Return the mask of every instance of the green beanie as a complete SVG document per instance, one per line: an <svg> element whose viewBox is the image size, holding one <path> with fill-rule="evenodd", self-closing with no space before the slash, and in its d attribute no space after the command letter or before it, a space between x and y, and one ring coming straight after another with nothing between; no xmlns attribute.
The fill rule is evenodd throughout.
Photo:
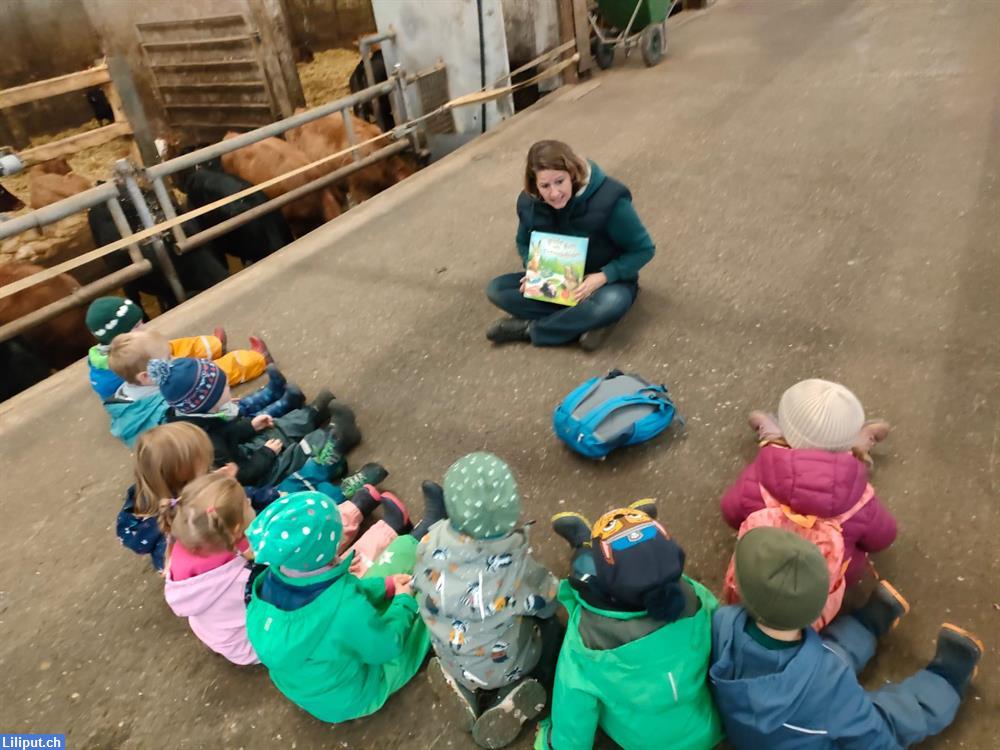
<svg viewBox="0 0 1000 750"><path fill-rule="evenodd" d="M109 296L99 298L93 301L88 308L85 319L86 326L101 344L109 345L115 337L119 334L131 331L143 318L143 312L140 306L126 298Z"/></svg>
<svg viewBox="0 0 1000 750"><path fill-rule="evenodd" d="M734 558L736 582L743 604L757 622L781 630L794 630L806 628L818 618L827 600L829 589L829 574L826 561L819 549L814 544L790 531L769 527L759 527L749 531L737 542Z"/></svg>
<svg viewBox="0 0 1000 750"><path fill-rule="evenodd" d="M454 463L448 470L444 479L444 494L447 513L453 528L476 539L503 537L516 527L520 513L520 497L515 481L508 465L493 453L477 452L465 456Z"/></svg>
<svg viewBox="0 0 1000 750"><path fill-rule="evenodd" d="M337 504L321 492L305 491L290 494L274 501L249 525L246 535L255 555L256 562L269 565L275 570L282 566L295 571L310 572L335 562L339 540L342 534L342 524Z"/></svg>

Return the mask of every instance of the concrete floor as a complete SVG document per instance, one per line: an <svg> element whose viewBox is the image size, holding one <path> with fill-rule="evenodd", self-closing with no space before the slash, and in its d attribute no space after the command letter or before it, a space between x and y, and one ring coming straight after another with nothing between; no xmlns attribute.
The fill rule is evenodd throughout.
<svg viewBox="0 0 1000 750"><path fill-rule="evenodd" d="M233 342L254 331L268 338L284 370L311 393L325 384L357 408L366 437L354 460L381 460L393 471L388 486L416 501L420 479L441 477L450 462L469 450L491 449L512 463L524 492L526 517L538 520L538 555L557 572L566 572L566 552L546 528L550 513L576 507L591 514L646 495L659 498L662 517L688 551L689 573L718 588L734 537L718 514L718 497L755 450L744 417L753 407L774 407L783 388L805 376L825 376L851 385L872 415L888 417L896 427L877 457L876 487L900 521L900 540L876 561L914 606L865 676L868 685L903 676L929 659L938 623L951 619L988 639L990 652L954 727L925 747L1000 748L1000 604L998 547L1000 315L1000 2L740 2L724 0L670 32L670 57L648 70L635 58L530 110L463 150L154 323L167 334L193 333L225 322ZM66 731L74 748L467 747L469 742L446 724L421 676L374 718L337 727L320 724L281 698L261 668L235 668L209 653L168 610L148 564L118 547L112 525L130 475L130 454L110 438L81 363L4 406L0 416L3 463L0 548L0 731ZM480 292L488 277L516 267L514 202L527 146L542 137L563 138L628 184L659 249L628 322L602 352L490 347L482 334L495 314ZM550 434L551 408L572 385L616 366L668 383L688 421L687 431L593 464L569 454Z"/></svg>

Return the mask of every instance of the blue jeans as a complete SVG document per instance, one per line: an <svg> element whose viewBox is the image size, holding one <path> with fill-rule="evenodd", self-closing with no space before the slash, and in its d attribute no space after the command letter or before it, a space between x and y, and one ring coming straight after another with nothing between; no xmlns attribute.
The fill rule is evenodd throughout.
<svg viewBox="0 0 1000 750"><path fill-rule="evenodd" d="M494 305L516 318L533 321L530 330L531 342L537 346L551 346L569 343L577 340L582 333L613 324L623 317L633 304L638 293L637 282L620 282L606 284L587 299L573 307L566 307L547 302L525 298L520 290L520 281L524 274L520 272L498 276L488 284L486 292L489 299Z"/></svg>
<svg viewBox="0 0 1000 750"><path fill-rule="evenodd" d="M869 696L883 717L899 744L908 747L942 731L953 721L960 702L960 696L944 678L928 670L921 670L899 684L890 684L878 690L869 692ZM826 647L838 655L856 672L860 672L876 652L877 644L876 637L855 618L849 615L841 615L820 633Z"/></svg>

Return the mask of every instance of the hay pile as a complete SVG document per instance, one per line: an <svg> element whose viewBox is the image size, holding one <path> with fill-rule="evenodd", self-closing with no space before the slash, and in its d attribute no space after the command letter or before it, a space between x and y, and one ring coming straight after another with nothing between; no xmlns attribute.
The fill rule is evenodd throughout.
<svg viewBox="0 0 1000 750"><path fill-rule="evenodd" d="M313 107L350 94L349 79L361 58L356 50L342 49L331 49L315 53L313 62L298 64L298 71L306 101L306 107Z"/></svg>

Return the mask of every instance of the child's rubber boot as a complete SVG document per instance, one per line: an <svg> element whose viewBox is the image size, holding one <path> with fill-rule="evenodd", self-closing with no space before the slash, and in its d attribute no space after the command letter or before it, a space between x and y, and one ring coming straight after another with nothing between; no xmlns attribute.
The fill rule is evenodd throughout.
<svg viewBox="0 0 1000 750"><path fill-rule="evenodd" d="M604 345L617 325L617 321L609 325L587 331L580 335L578 342L581 349L590 352L595 351Z"/></svg>
<svg viewBox="0 0 1000 750"><path fill-rule="evenodd" d="M285 394L287 383L285 378L278 368L273 364L266 367L265 372L268 377L268 384L247 396L240 399L238 404L241 416L255 416L266 407L282 398Z"/></svg>
<svg viewBox="0 0 1000 750"><path fill-rule="evenodd" d="M324 466L337 466L336 470L330 472L330 478L332 479L341 474L346 470L346 463L342 454L339 448L339 439L328 429L325 430L326 438L323 443L314 454L312 458L315 463Z"/></svg>
<svg viewBox="0 0 1000 750"><path fill-rule="evenodd" d="M443 490L440 485L426 479L421 486L422 493L424 497L424 514L421 520L410 533L418 540L422 539L433 525L439 521L447 518L447 512L445 507Z"/></svg>
<svg viewBox="0 0 1000 750"><path fill-rule="evenodd" d="M530 342L530 321L517 318L503 318L493 323L487 331L486 336L488 340L496 344L500 344L516 342Z"/></svg>
<svg viewBox="0 0 1000 750"><path fill-rule="evenodd" d="M629 504L629 508L641 511L651 518L656 519L658 514L658 510L655 499L651 498L644 498Z"/></svg>
<svg viewBox="0 0 1000 750"><path fill-rule="evenodd" d="M283 395L277 400L260 410L259 414L264 414L274 418L278 418L292 411L301 407L305 402L305 395L296 385L288 384Z"/></svg>
<svg viewBox="0 0 1000 750"><path fill-rule="evenodd" d="M388 477L389 473L384 467L377 463L367 463L360 470L344 478L340 483L340 489L345 498L349 500L362 488L366 485L371 485L376 486L382 482Z"/></svg>
<svg viewBox="0 0 1000 750"><path fill-rule="evenodd" d="M898 625L901 618L910 611L910 606L903 596L887 581L883 579L879 582L867 601L863 606L851 613L853 617L861 622L877 638L882 638Z"/></svg>
<svg viewBox="0 0 1000 750"><path fill-rule="evenodd" d="M356 419L353 410L345 404L335 400L330 402L328 407L330 415L329 420L329 430L331 434L338 442L338 447L342 455L345 455L361 442L361 433L356 423Z"/></svg>
<svg viewBox="0 0 1000 750"><path fill-rule="evenodd" d="M374 512L378 507L381 499L381 495L377 489L372 485L366 484L353 493L347 501L356 506L364 519Z"/></svg>
<svg viewBox="0 0 1000 750"><path fill-rule="evenodd" d="M377 500L382 512L382 520L400 536L411 529L411 520L409 512L404 502L391 492L381 492L371 485L366 485L361 491L366 491ZM357 493L352 502L358 497Z"/></svg>
<svg viewBox="0 0 1000 750"><path fill-rule="evenodd" d="M319 391L312 401L308 404L308 408L312 409L316 414L315 425L320 426L326 425L329 422L331 413L330 408L330 404L335 398L334 394L328 389L323 388Z"/></svg>
<svg viewBox="0 0 1000 750"><path fill-rule="evenodd" d="M592 533L592 525L586 517L576 512L560 512L551 517L552 527L556 534L563 538L574 550L591 545Z"/></svg>
<svg viewBox="0 0 1000 750"><path fill-rule="evenodd" d="M429 660L427 671L428 680L437 699L441 702L447 713L447 723L456 726L464 732L471 732L476 721L478 712L478 708L475 694L461 685L449 674L443 669L439 658L435 656Z"/></svg>
<svg viewBox="0 0 1000 750"><path fill-rule="evenodd" d="M527 678L505 692L501 692L497 703L483 712L477 720L472 730L472 736L478 746L492 750L505 747L515 741L525 723L537 717L544 709L547 698L546 689L534 678Z"/></svg>
<svg viewBox="0 0 1000 750"><path fill-rule="evenodd" d="M213 328L213 335L220 341L221 347L221 354L223 355L227 353L227 334L224 328L220 326Z"/></svg>
<svg viewBox="0 0 1000 750"><path fill-rule="evenodd" d="M985 645L978 637L954 624L944 623L939 630L935 655L926 669L942 677L962 696L977 673L979 663L985 651Z"/></svg>
<svg viewBox="0 0 1000 750"><path fill-rule="evenodd" d="M266 364L274 364L274 359L262 338L253 335L249 337L250 349L260 354L264 357Z"/></svg>

